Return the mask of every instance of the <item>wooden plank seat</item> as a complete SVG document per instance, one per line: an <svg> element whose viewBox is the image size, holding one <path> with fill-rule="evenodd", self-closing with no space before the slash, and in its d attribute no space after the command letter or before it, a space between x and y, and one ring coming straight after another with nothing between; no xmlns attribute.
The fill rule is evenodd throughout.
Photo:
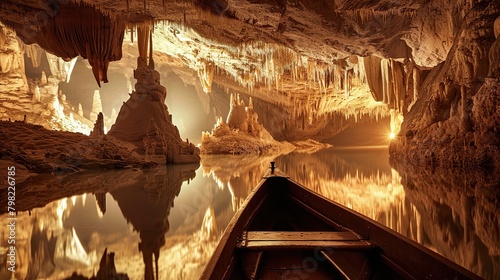
<svg viewBox="0 0 500 280"><path fill-rule="evenodd" d="M365 250L378 247L376 245L350 231L305 231L301 232L293 231L244 231L237 243L237 247L253 250L286 249L303 249L326 248L337 250Z"/></svg>

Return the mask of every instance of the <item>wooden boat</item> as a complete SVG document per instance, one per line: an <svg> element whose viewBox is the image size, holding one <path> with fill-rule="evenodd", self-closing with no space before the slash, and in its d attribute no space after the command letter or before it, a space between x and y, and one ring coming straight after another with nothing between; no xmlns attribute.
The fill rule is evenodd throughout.
<svg viewBox="0 0 500 280"><path fill-rule="evenodd" d="M250 194L228 225L211 259L200 279L376 279L481 279L473 273L382 225L307 189L274 168L274 163L271 163L271 170Z"/></svg>

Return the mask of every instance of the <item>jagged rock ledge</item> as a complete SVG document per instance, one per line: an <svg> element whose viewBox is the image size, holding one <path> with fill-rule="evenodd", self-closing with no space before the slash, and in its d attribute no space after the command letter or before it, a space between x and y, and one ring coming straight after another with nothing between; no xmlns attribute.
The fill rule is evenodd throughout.
<svg viewBox="0 0 500 280"><path fill-rule="evenodd" d="M29 173L51 173L55 172L62 173L75 172L81 170L110 169L119 169L133 167L145 167L156 166L152 162L147 162L132 154L130 148L116 140L105 137L91 137L78 133L47 130L41 126L20 122L0 121L0 166L14 165L18 170L25 170L25 176Z"/></svg>

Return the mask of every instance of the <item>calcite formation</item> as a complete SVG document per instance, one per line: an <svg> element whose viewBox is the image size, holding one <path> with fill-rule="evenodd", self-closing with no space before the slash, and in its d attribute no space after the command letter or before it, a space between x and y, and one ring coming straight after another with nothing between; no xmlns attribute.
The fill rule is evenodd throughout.
<svg viewBox="0 0 500 280"><path fill-rule="evenodd" d="M199 149L187 140L183 141L176 126L173 125L171 116L165 103L167 93L165 87L160 84L160 73L154 69L154 63L152 55L152 44L150 43L151 48L149 60L149 64L147 64L147 58L141 50L145 47L143 46L139 48L141 55L137 60L137 68L134 72L134 77L137 81L135 89L130 95L129 100L123 104L117 117L116 122L111 128L108 134L121 140L133 143L137 146L137 152L144 155L162 153L166 158L165 163L176 163L199 162ZM139 41L146 41L150 38L148 32L143 32Z"/></svg>
<svg viewBox="0 0 500 280"><path fill-rule="evenodd" d="M245 104L244 101L240 99L239 95L231 95L230 111L225 122L220 117L211 133L205 132L202 133L202 139L201 152L205 154L269 154L282 152L286 153L294 149L293 145L289 143L280 143L273 139L269 132L258 122L258 115L253 109L252 99L250 97L248 108Z"/></svg>
<svg viewBox="0 0 500 280"><path fill-rule="evenodd" d="M14 31L0 23L0 35L2 44L0 51L0 119L22 120L26 114L29 123L42 125L48 129L67 130L76 132L89 133L92 122L73 112L71 104L65 100L65 95L59 93L58 86L60 82L66 80L71 74L71 62L66 63L62 59L47 53L36 45L28 47L18 39ZM27 78L25 71L25 54L31 57L41 57L31 61L35 64L43 57L47 57L52 75L48 75L43 71L38 78Z"/></svg>
<svg viewBox="0 0 500 280"><path fill-rule="evenodd" d="M80 56L88 60L91 66L96 81L100 86L100 82L108 82L107 75L107 70L109 62L121 59L122 55L121 47L126 23L120 16L102 13L94 7L85 3L78 3L68 2L61 5L58 3L48 7L48 15L38 15L42 21L36 27L31 30L27 28L20 28L18 35L25 43L29 44L36 43L44 49L51 53L68 61Z"/></svg>
<svg viewBox="0 0 500 280"><path fill-rule="evenodd" d="M98 114L102 112L103 111L102 104L102 103L99 90L95 90L94 93L93 97L92 108L90 113L89 118L92 122L95 122L97 119Z"/></svg>
<svg viewBox="0 0 500 280"><path fill-rule="evenodd" d="M96 123L95 121L94 127L91 133L90 132L90 136L96 137L101 136L103 136L105 132L104 131L104 117L101 111L97 116Z"/></svg>
<svg viewBox="0 0 500 280"><path fill-rule="evenodd" d="M391 145L391 153L396 157L404 158L408 161L418 164L427 164L444 167L459 167L480 166L488 169L500 167L499 154L498 128L500 124L498 109L499 86L498 65L494 53L498 53L499 39L495 38L494 23L500 13L500 4L484 2L474 6L464 18L462 25L458 29L460 36L454 43L445 62L434 68L427 74L427 78L423 81L418 100L413 107L405 116L399 136Z"/></svg>

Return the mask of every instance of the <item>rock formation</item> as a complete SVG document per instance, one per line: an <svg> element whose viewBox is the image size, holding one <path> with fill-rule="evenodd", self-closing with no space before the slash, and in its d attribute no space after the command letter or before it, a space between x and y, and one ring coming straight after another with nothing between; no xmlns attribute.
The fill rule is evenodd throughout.
<svg viewBox="0 0 500 280"><path fill-rule="evenodd" d="M500 93L498 70L495 53L499 52L500 39L495 37L494 22L500 15L500 2L483 2L474 6L464 18L462 23L457 30L461 36L453 44L446 61L431 70L422 84L418 99L412 108L404 117L399 138L391 143L391 153L394 157L401 158L416 164L427 164L444 167L462 167L479 166L490 169L500 169L500 149L497 130L500 125L500 119L498 111L498 100Z"/></svg>
<svg viewBox="0 0 500 280"><path fill-rule="evenodd" d="M56 3L47 7L41 12L35 15L39 18L29 19L35 21L42 21L35 26L27 26L21 27L9 20L5 21L20 29L18 35L25 43L29 44L36 43L49 52L54 54L68 61L79 55L89 61L96 81L100 85L100 81L107 82L107 69L110 61L118 60L122 57L121 47L123 40L125 26L125 22L120 16L102 13L94 7L85 3L81 3L65 2L62 6ZM11 3L6 3L3 5L8 5Z"/></svg>
<svg viewBox="0 0 500 280"><path fill-rule="evenodd" d="M202 133L202 139L201 152L205 154L268 154L284 152L289 152L295 148L287 142L283 143L276 142L269 133L258 121L258 115L253 109L253 103L251 97L249 100L249 106L247 107L244 102L240 99L239 95L231 95L230 110L226 122L219 118L211 133L205 132Z"/></svg>
<svg viewBox="0 0 500 280"><path fill-rule="evenodd" d="M27 123L17 122L1 121L2 132L0 135L0 156L4 161L26 169L33 173L50 173L54 172L63 173L71 173L79 170L98 169L120 169L130 167L152 166L146 165L144 161L132 154L132 151L126 149L120 143L116 143L113 139L89 137L80 133L73 133L69 132L48 130L40 126Z"/></svg>
<svg viewBox="0 0 500 280"><path fill-rule="evenodd" d="M101 136L103 136L105 132L104 131L104 117L101 111L97 116L96 123L95 121L94 127L91 133L90 132L90 136L96 137Z"/></svg>
<svg viewBox="0 0 500 280"><path fill-rule="evenodd" d="M46 56L46 52L42 49L38 47L28 47L18 40L14 31L0 23L0 99L0 119L7 119L22 120L26 114L31 123L42 125L48 129L67 130L85 133L89 133L92 122L79 116L73 119L69 118L71 105L64 99L64 95L59 95L58 85L62 80L67 78L70 74L68 69L62 59L52 55L51 63L56 63L51 71L52 75L48 75L44 72L38 78L27 78L25 73L24 60L24 55L27 50L31 57ZM32 63L37 63L36 60Z"/></svg>
<svg viewBox="0 0 500 280"><path fill-rule="evenodd" d="M83 117L83 109L81 103L79 103L78 106L78 112L77 112L79 116Z"/></svg>
<svg viewBox="0 0 500 280"><path fill-rule="evenodd" d="M97 119L98 114L102 112L103 111L102 104L102 103L99 90L95 90L94 93L93 98L92 107L89 118L92 122L95 122Z"/></svg>
<svg viewBox="0 0 500 280"><path fill-rule="evenodd" d="M25 112L31 109L31 99L24 69L24 61L20 43L16 38L16 33L12 30L1 23L0 24L0 98L2 101L0 107L0 115L2 119L13 118L18 114L19 118L22 114L18 111Z"/></svg>
<svg viewBox="0 0 500 280"><path fill-rule="evenodd" d="M137 81L135 89L130 95L129 100L123 104L117 117L116 123L111 128L108 134L121 140L133 143L137 146L137 152L146 155L154 150L155 154L159 151L165 149L166 163L176 163L199 162L199 149L191 143L182 141L177 127L173 125L171 116L165 103L167 93L165 88L160 83L160 73L154 69L154 63L152 55L152 43L150 43L151 51L150 49L149 66L147 62L146 52L149 35L149 30L148 28L139 32L139 53L143 54L137 58L137 68L134 72L134 77ZM163 139L153 144L153 138Z"/></svg>

